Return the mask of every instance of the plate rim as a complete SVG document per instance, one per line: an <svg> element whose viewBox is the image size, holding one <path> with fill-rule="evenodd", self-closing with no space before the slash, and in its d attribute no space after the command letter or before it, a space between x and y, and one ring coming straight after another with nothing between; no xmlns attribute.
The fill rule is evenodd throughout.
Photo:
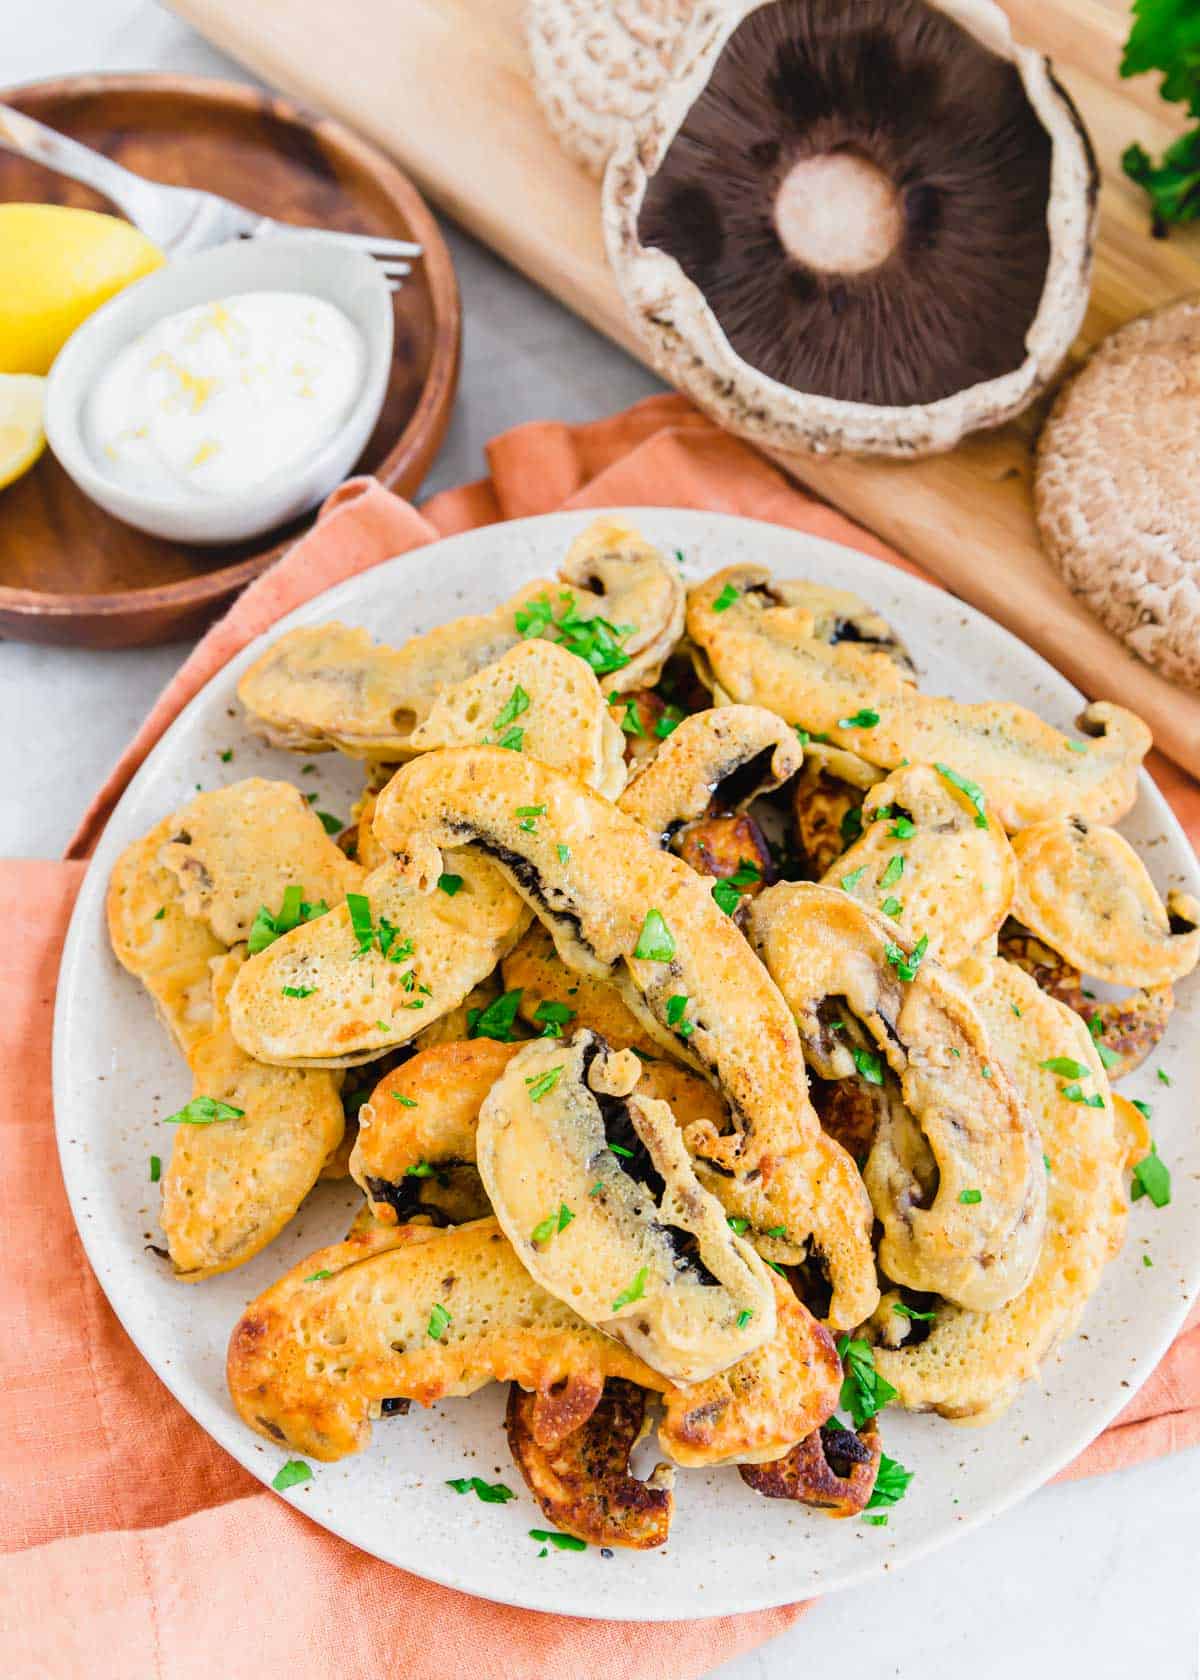
<svg viewBox="0 0 1200 1680"><path fill-rule="evenodd" d="M297 620L307 620L319 603L336 612L341 597L353 594L367 573L362 571L309 598L264 630L214 673L172 721L129 782L110 815L75 900L65 938L56 987L52 1044L52 1084L56 1148L73 1219L90 1266L114 1313L137 1350L193 1421L270 1491L269 1469L256 1461L259 1440L235 1420L226 1436L199 1420L178 1389L175 1368L145 1345L108 1292L104 1270L91 1251L87 1222L80 1218L75 1200L80 1191L60 1115L59 1093L67 1084L66 1022L74 1002L72 983L95 910L102 916L107 875L96 870L104 857L118 815L170 755L176 732L204 707L211 684L242 669ZM1079 1408L1080 1425L1057 1450L1022 1474L1015 1474L1003 1491L940 1532L906 1542L902 1556L871 1555L838 1575L836 1581L799 1595L845 1590L915 1562L996 1518L1053 1479L1085 1450L1137 1394L1177 1335L1200 1291L1200 1250L1196 1250L1184 1290L1137 1361L1113 1376L1114 1389L1094 1407ZM1078 705L1087 699L1043 656L1002 625L935 583L855 548L790 526L707 510L646 504L560 511L500 522L517 533L532 526L575 532L592 519L608 516L634 521L642 514L743 527L763 526L829 552L847 552L884 576L899 569L907 582L949 598L970 627L977 620L1005 646L1035 660L1047 678ZM297 1504L292 1507L362 1552L394 1567L484 1601L589 1620L659 1623L758 1612L798 1602L797 1593L763 1585L698 1618L694 1612L658 1608L652 1603L611 1614L570 1599L571 1583L543 1576L550 1590L538 1592L534 1573L530 1592L497 1597L456 1574L400 1562L348 1532L343 1523ZM1172 808L1145 767L1139 771L1138 798L1148 802L1159 827L1173 833L1191 859L1192 888L1200 894L1200 861ZM416 556L428 557L447 546L485 542L492 526L454 533L390 558L367 572L405 566ZM464 1570L470 1567L471 1547L466 1545Z"/></svg>

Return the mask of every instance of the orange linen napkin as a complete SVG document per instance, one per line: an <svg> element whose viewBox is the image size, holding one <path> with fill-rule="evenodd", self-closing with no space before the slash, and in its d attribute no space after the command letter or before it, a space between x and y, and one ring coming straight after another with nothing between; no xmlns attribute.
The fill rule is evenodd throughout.
<svg viewBox="0 0 1200 1680"><path fill-rule="evenodd" d="M5 1675L67 1677L111 1674L149 1680L207 1680L213 1671L315 1680L368 1668L426 1680L465 1668L482 1680L540 1680L553 1673L619 1680L685 1680L751 1648L794 1622L807 1607L659 1626L559 1618L487 1604L388 1567L323 1531L244 1472L183 1412L130 1345L85 1262L54 1162L50 1089L50 1022L61 944L87 857L130 776L180 708L229 657L283 614L335 582L449 532L564 506L667 505L740 513L819 534L907 565L835 512L808 499L759 456L723 434L677 397L662 397L592 426L524 426L497 439L489 450L490 479L433 498L419 514L368 480L347 484L330 499L318 524L215 625L173 679L92 807L64 862L0 863L0 920L8 949L0 984L0 1218L7 1245L0 1280L0 1544L8 1554L0 1586L0 1647ZM1066 1474L1113 1468L1200 1441L1200 1312L1129 1407ZM1168 765L1159 776L1193 838L1200 833L1200 789Z"/></svg>

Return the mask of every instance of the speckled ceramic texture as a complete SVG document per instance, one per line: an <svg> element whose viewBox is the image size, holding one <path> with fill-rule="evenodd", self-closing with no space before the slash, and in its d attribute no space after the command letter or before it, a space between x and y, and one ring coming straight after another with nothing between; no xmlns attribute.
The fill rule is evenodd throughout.
<svg viewBox="0 0 1200 1680"><path fill-rule="evenodd" d="M556 1553L540 1559L527 1530L545 1523L507 1454L501 1387L377 1423L369 1450L334 1465L314 1465L313 1479L284 1496L318 1522L379 1557L440 1583L515 1605L584 1616L655 1620L746 1611L849 1585L905 1563L993 1516L1064 1467L1130 1399L1175 1334L1200 1283L1200 1143L1188 1094L1200 1087L1200 1039L1195 1030L1197 977L1179 986L1179 1006L1160 1050L1121 1089L1152 1102L1158 1149L1173 1171L1173 1202L1159 1211L1145 1197L1132 1207L1125 1245L1088 1307L1081 1329L1000 1421L980 1429L888 1409L882 1420L887 1451L916 1473L906 1498L881 1529L755 1496L733 1470L677 1472L677 1509L669 1545L655 1553ZM251 740L234 699L239 674L284 629L338 618L395 644L460 614L489 609L530 577L551 575L591 514L569 513L482 529L393 560L314 599L232 662L186 709L138 773L110 822L78 899L65 949L55 1020L54 1079L58 1142L67 1189L86 1250L110 1301L139 1349L188 1411L244 1466L268 1483L288 1455L245 1429L226 1396L223 1375L227 1337L245 1303L287 1267L343 1232L361 1198L350 1182L320 1185L288 1229L247 1267L197 1285L179 1284L146 1245L161 1240L148 1157L169 1155L172 1133L159 1122L190 1096L190 1079L138 984L117 965L106 940L102 902L118 851L195 793L255 773L294 780L326 810L346 816L362 770L334 754L314 758L318 774L300 777L302 760ZM909 575L856 552L774 526L691 511L619 509L665 549L681 551L690 578L743 561L857 590L894 622L916 657L924 688L968 699L1016 698L1069 732L1081 697L1037 655L979 613ZM1179 885L1200 894L1195 857L1165 803L1145 776L1137 808L1121 827L1144 857L1160 892ZM506 1506L484 1505L445 1486L463 1473L506 1480L520 1495Z"/></svg>

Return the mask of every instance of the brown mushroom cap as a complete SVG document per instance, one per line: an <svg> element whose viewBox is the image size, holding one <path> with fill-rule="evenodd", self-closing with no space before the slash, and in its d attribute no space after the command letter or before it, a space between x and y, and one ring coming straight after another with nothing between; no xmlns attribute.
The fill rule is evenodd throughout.
<svg viewBox="0 0 1200 1680"><path fill-rule="evenodd" d="M1080 325L1087 298L1095 198L1095 166L1079 119L1039 53L1013 44L1005 14L986 0L736 0L718 31L614 152L604 178L604 212L609 255L628 308L660 371L734 432L778 447L910 455L951 448L967 431L1002 422L1026 406L1059 367Z"/></svg>
<svg viewBox="0 0 1200 1680"><path fill-rule="evenodd" d="M1181 301L1134 320L1106 338L1060 394L1039 441L1035 489L1038 524L1045 548L1067 583L1107 627L1142 658L1185 687L1200 691L1200 487L1196 475L1197 408L1200 401L1200 298Z"/></svg>

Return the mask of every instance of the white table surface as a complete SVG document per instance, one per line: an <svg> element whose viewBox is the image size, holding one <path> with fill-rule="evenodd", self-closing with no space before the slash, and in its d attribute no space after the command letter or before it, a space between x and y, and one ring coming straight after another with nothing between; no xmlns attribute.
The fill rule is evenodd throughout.
<svg viewBox="0 0 1200 1680"><path fill-rule="evenodd" d="M983 1530L888 1580L824 1600L790 1634L718 1671L723 1680L789 1680L792 1675L918 1680L1128 1680L1196 1680L1200 1672L1200 1450L1115 1475L1044 1490ZM188 645L106 654L0 642L0 855L53 856L61 850L93 791ZM464 365L456 415L427 487L436 490L482 473L482 445L494 432L532 418L584 419L611 412L659 387L650 375L466 236L447 227L465 304ZM250 78L151 0L0 0L0 84L96 69L155 69Z"/></svg>

